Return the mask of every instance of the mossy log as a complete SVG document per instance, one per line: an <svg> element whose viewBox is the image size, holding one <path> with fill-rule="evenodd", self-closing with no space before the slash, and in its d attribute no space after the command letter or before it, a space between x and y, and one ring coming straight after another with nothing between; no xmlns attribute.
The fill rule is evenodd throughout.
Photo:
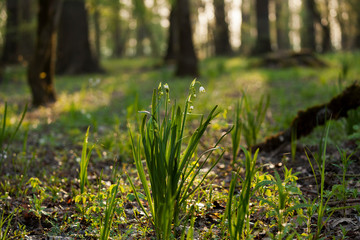
<svg viewBox="0 0 360 240"><path fill-rule="evenodd" d="M263 142L256 145L251 148L255 150L259 148L262 151L270 152L276 149L284 144L291 142L291 137L292 133L296 133L296 139L305 136L311 133L316 126L324 125L327 120L331 119L336 120L343 117L347 117L347 114L349 110L358 108L360 105L360 84L356 82L347 88L340 94L331 99L328 103L311 107L305 110L299 111L297 115L293 120L289 128L288 129L277 134L269 137Z"/></svg>
<svg viewBox="0 0 360 240"><path fill-rule="evenodd" d="M312 51L308 50L303 50L298 52L294 51L283 51L273 52L266 55L261 61L260 66L264 67L277 68L295 67L298 66L318 68L319 67L325 67L328 65L327 64L316 56Z"/></svg>

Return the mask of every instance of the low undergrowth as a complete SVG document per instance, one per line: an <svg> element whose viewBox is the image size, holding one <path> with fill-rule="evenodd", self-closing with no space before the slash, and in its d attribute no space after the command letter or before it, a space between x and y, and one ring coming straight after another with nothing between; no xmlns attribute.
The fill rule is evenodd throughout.
<svg viewBox="0 0 360 240"><path fill-rule="evenodd" d="M348 120L318 130L322 134L313 136L308 142L318 142L305 148L302 142L294 142L277 152L269 154L246 148L246 143L255 142L288 121L283 119L275 126L268 124L280 117L274 112L282 106L280 80L271 80L271 70L249 70L246 77L258 79L257 73L268 74L268 79L258 80L263 86L275 84L278 89L259 92L254 96L255 86L249 87L246 91L224 88L210 79L223 76L210 71L211 67L203 70L206 77L200 86L198 81L193 81L187 96L181 96L185 91L184 81L169 81L169 85L161 84L157 90L141 92L136 85L122 85L124 91L110 90L111 79L106 77L102 80L90 82L97 85L95 89L85 77L77 90L65 102L60 93L59 105L28 111L16 104L1 105L1 166L0 173L1 239L39 239L52 236L74 239L316 239L326 239L333 236L352 239L360 234L358 218L360 212L358 164L360 160L358 150L359 137L358 110L350 112ZM224 73L236 87L243 80L236 80L232 67L239 59L232 59L222 63ZM230 93L239 104L229 103L219 99ZM144 77L140 72L138 81L149 86L155 86ZM280 72L277 77L300 74L293 70L287 73ZM334 140L338 129L342 129L341 142ZM174 99L185 99L183 106L170 97L170 85ZM303 74L314 77L314 73L306 68ZM215 107L214 100L220 105L220 109ZM209 59L209 65L218 63ZM164 69L163 76L168 74Z"/></svg>

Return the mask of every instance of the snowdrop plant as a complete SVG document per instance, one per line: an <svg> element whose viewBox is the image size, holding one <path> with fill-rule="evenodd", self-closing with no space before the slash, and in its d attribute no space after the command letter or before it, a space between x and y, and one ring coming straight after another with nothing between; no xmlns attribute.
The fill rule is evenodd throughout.
<svg viewBox="0 0 360 240"><path fill-rule="evenodd" d="M130 136L132 144L132 150L137 170L138 175L141 181L148 205L149 214L140 200L134 185L128 175L129 181L135 194L136 199L147 216L151 218L155 228L157 239L168 239L175 238L171 231L173 225L176 227L180 225L182 214L186 207L189 197L195 193L208 174L222 157L223 152L211 165L195 184L195 179L200 176L200 171L207 162L211 154L214 150L219 149L218 144L222 138L211 148L196 157L197 153L197 147L201 138L204 134L211 121L217 116L217 105L212 109L206 118L201 117L198 127L189 135L186 134L187 117L193 108L193 104L192 100L196 97L197 90L196 85L200 83L195 80L190 84L190 91L183 110L176 103L170 106L170 90L168 85L160 84L158 88L153 90L151 112L143 111L140 113L145 113L137 137L130 130ZM200 86L199 91L204 92L204 88ZM142 158L145 158L145 164L143 164Z"/></svg>

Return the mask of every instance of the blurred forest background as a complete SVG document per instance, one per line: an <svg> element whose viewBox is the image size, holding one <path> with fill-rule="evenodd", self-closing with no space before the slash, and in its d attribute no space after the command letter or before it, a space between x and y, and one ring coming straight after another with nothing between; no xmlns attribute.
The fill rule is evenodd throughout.
<svg viewBox="0 0 360 240"><path fill-rule="evenodd" d="M198 60L213 56L256 55L279 51L308 51L322 53L333 51L349 51L360 48L360 3L355 0L234 0L143 0L9 0L0 2L0 29L1 73L7 65L20 64L28 66L28 82L32 91L34 105L42 105L56 100L53 84L54 73L65 74L99 73L104 71L100 63L103 58L126 58L144 56L161 57L164 64L176 64L175 74L179 76L198 76Z"/></svg>
<svg viewBox="0 0 360 240"><path fill-rule="evenodd" d="M155 87L159 97L171 92L171 104L185 102L184 118L182 130L180 140L166 145L176 146L179 156L192 156L184 169L188 177L205 157L193 179L209 175L197 193L185 194L183 220L191 222L202 239L241 239L231 236L232 222L227 227L225 208L232 210L230 185L235 189L234 170L240 175L249 172L243 168L250 157L242 155L239 146L255 147L267 137L282 131L272 139L279 145L272 153L260 152L259 159L262 172L254 181L274 180L270 189L265 183L259 193L274 189L264 205L255 197L245 209L250 209L246 237L282 239L283 232L288 238L309 239L325 238L354 239L360 235L360 179L360 116L359 83L352 84L360 74L360 0L0 0L0 210L0 238L17 239L42 239L49 236L73 237L77 239L98 239L104 226L111 230L112 239L152 239L159 231L145 215L135 199L136 189L130 187L129 180L133 178L135 187L140 187L134 156L134 142L128 131L141 136L140 117L150 109L153 116L157 109L151 99ZM109 197L115 182L119 187L116 210L113 214L114 226L103 224ZM208 130L194 130L203 114L209 114L215 105L219 106L219 115L210 117ZM328 124L325 140L323 129L314 127L326 123L329 109L333 111L331 129ZM314 151L314 163L324 161L314 169L307 151ZM191 146L194 132L203 132L196 138L200 145ZM168 231L178 234L178 225L169 223ZM182 146L190 146L193 152L180 153ZM326 216L329 224L324 229L321 216ZM315 171L319 172L322 180L319 186ZM39 238L24 238L28 234ZM219 138L222 153L218 152ZM214 157L205 156L214 151ZM166 139L173 141L175 134ZM300 115L308 116L298 121ZM24 107L31 101L30 108Z"/></svg>

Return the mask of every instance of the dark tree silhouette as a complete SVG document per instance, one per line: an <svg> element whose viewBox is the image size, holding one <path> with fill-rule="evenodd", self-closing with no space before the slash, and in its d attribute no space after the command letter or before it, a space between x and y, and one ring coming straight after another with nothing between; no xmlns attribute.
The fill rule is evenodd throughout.
<svg viewBox="0 0 360 240"><path fill-rule="evenodd" d="M226 20L225 9L225 5L224 0L213 0L213 3L215 11L215 25L216 23L214 35L215 45L215 53L217 56L222 55L228 55L232 53L231 45L230 44L229 35L228 24Z"/></svg>
<svg viewBox="0 0 360 240"><path fill-rule="evenodd" d="M312 51L316 51L316 40L315 21L315 17L314 13L316 12L315 9L315 4L314 0L306 0L303 2L304 10L305 10L304 17L304 31L305 31L302 35L301 44L302 42L302 48L306 48L312 50Z"/></svg>
<svg viewBox="0 0 360 240"><path fill-rule="evenodd" d="M198 76L198 61L195 52L192 37L192 32L190 18L190 11L189 0L177 0L177 23L179 27L178 37L179 41L179 53L177 57L177 63L176 76L191 76L195 77Z"/></svg>
<svg viewBox="0 0 360 240"><path fill-rule="evenodd" d="M97 59L92 54L89 41L88 18L84 0L64 0L63 7L60 19L58 34L57 61L56 68L57 74L78 74L87 73L102 72Z"/></svg>
<svg viewBox="0 0 360 240"><path fill-rule="evenodd" d="M269 52L271 52L270 29L269 22L269 0L256 0L255 4L256 14L256 20L257 34L256 43L252 53L256 55L259 54L263 54Z"/></svg>
<svg viewBox="0 0 360 240"><path fill-rule="evenodd" d="M251 32L252 26L252 16L251 12L253 3L252 4L252 0L242 0L241 9L242 16L241 33L241 41L240 52L243 54L248 54L251 52L252 44L252 36Z"/></svg>
<svg viewBox="0 0 360 240"><path fill-rule="evenodd" d="M55 62L56 46L56 30L58 25L61 9L62 0L39 0L38 24L36 40L36 45L33 58L30 62L28 69L28 83L31 89L32 97L32 102L34 106L44 105L48 103L54 102L56 98L54 86Z"/></svg>
<svg viewBox="0 0 360 240"><path fill-rule="evenodd" d="M302 36L302 47L310 49L316 52L317 48L316 37L317 33L315 27L317 23L321 27L322 33L322 38L321 51L324 52L330 51L332 47L331 42L330 27L329 23L325 18L323 19L316 5L315 0L304 0L304 7L306 12L304 21L305 25L305 32Z"/></svg>
<svg viewBox="0 0 360 240"><path fill-rule="evenodd" d="M288 1L278 0L276 0L275 4L276 10L276 30L277 42L277 46L279 50L283 50L290 49L289 27L289 8Z"/></svg>
<svg viewBox="0 0 360 240"><path fill-rule="evenodd" d="M164 57L164 61L166 62L173 61L176 59L178 52L179 45L178 42L179 38L178 36L177 17L176 3L171 4L171 9L169 17L169 26L168 33L167 48L166 53Z"/></svg>
<svg viewBox="0 0 360 240"><path fill-rule="evenodd" d="M2 59L1 59L4 64L11 64L18 63L18 50L19 52L18 45L18 22L19 16L18 18L19 8L19 0L7 0L6 2L7 22L6 20L5 38Z"/></svg>
<svg viewBox="0 0 360 240"><path fill-rule="evenodd" d="M18 44L19 52L19 61L29 61L33 55L34 47L35 49L36 26L35 21L36 23L36 1L30 0L19 0L19 30L18 28L19 34Z"/></svg>
<svg viewBox="0 0 360 240"><path fill-rule="evenodd" d="M35 8L33 0L7 0L6 3L7 19L5 33L5 38L3 52L1 59L4 64L15 64L26 61L30 59L32 55L34 47L34 40L35 34L33 22L35 14Z"/></svg>
<svg viewBox="0 0 360 240"><path fill-rule="evenodd" d="M121 36L121 28L120 12L121 4L120 6L120 1L114 1L112 16L113 27L112 31L113 45L113 51L112 56L115 57L120 57L123 55L124 49L124 44L123 39Z"/></svg>

